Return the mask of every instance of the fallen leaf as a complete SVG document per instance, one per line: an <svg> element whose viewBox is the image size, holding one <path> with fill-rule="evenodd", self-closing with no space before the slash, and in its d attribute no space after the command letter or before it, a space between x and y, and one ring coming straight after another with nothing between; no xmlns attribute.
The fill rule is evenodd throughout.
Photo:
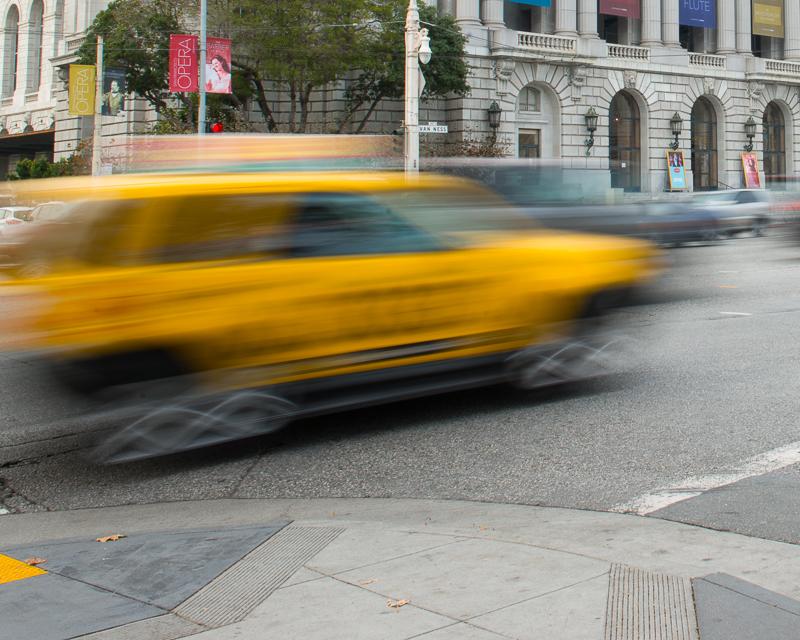
<svg viewBox="0 0 800 640"><path fill-rule="evenodd" d="M387 602L387 607L392 608L397 610L401 607L406 605L410 603L410 600L404 599L399 600L395 601L390 599Z"/></svg>
<svg viewBox="0 0 800 640"><path fill-rule="evenodd" d="M43 558L37 557L31 557L24 560L24 563L29 565L32 566L37 566L37 565L45 563L47 560Z"/></svg>
<svg viewBox="0 0 800 640"><path fill-rule="evenodd" d="M366 579L368 580L363 580L358 583L359 585L364 586L377 582L377 579Z"/></svg>
<svg viewBox="0 0 800 640"><path fill-rule="evenodd" d="M112 541L117 541L123 538L128 537L124 534L112 534L112 535L95 538L97 542L105 543Z"/></svg>

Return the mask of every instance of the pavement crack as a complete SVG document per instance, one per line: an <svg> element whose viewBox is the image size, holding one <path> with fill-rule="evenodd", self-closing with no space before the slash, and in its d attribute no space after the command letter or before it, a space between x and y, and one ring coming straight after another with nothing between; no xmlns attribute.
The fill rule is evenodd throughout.
<svg viewBox="0 0 800 640"><path fill-rule="evenodd" d="M0 477L0 513L4 510L10 513L14 513L44 511L53 511L49 507L40 504L21 493L12 487L5 478Z"/></svg>

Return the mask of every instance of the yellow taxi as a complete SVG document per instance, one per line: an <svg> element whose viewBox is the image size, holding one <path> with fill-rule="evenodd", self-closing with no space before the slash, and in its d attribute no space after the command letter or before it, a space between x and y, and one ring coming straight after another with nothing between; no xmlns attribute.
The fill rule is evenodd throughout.
<svg viewBox="0 0 800 640"><path fill-rule="evenodd" d="M26 199L68 201L68 213L17 243L0 287L5 323L0 332L8 348L32 350L53 364L67 385L86 391L144 388L163 390L115 447L118 460L126 447L134 458L198 446L268 430L292 417L504 380L530 387L571 379L599 347L590 345L594 319L639 289L661 269L660 253L651 245L637 240L540 230L483 187L460 178L424 175L412 180L391 172L267 172L231 174L151 174L41 181L24 185Z"/></svg>

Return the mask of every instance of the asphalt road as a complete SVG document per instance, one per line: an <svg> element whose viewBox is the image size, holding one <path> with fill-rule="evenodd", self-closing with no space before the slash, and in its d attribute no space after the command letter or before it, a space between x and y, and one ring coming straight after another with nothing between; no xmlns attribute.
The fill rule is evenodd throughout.
<svg viewBox="0 0 800 640"><path fill-rule="evenodd" d="M800 542L800 455L798 420L800 323L800 249L774 237L740 238L709 247L689 247L670 252L676 265L657 286L662 301L628 311L624 318L631 356L624 370L604 378L552 392L531 394L498 387L406 402L300 422L275 435L156 460L100 468L86 460L86 424L62 416L82 409L42 383L32 362L0 357L0 498L10 510L62 509L175 500L232 497L390 497L447 498L546 505L584 509L632 511L770 539ZM687 499L661 501L665 493Z"/></svg>

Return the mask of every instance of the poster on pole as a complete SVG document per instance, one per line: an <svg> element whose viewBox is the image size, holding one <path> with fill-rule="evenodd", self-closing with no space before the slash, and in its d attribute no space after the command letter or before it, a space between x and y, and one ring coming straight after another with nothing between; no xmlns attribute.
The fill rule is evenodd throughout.
<svg viewBox="0 0 800 640"><path fill-rule="evenodd" d="M706 28L716 28L716 18L717 0L680 0L679 11L679 24L693 27Z"/></svg>
<svg viewBox="0 0 800 640"><path fill-rule="evenodd" d="M199 88L198 45L198 36L194 35L171 34L170 38L169 61L169 91L174 93L197 92Z"/></svg>
<svg viewBox="0 0 800 640"><path fill-rule="evenodd" d="M745 188L761 189L761 187L757 156L752 152L745 152L741 154L744 176Z"/></svg>
<svg viewBox="0 0 800 640"><path fill-rule="evenodd" d="M96 69L94 65L84 65L70 64L69 69L68 98L68 111L70 115L77 116L94 115L95 111L96 73Z"/></svg>
<svg viewBox="0 0 800 640"><path fill-rule="evenodd" d="M617 16L635 19L640 19L640 0L600 0L598 10L600 14Z"/></svg>
<svg viewBox="0 0 800 640"><path fill-rule="evenodd" d="M784 11L783 0L753 0L752 7L752 34L757 35L784 38ZM798 0L791 0L790 1L795 2Z"/></svg>
<svg viewBox="0 0 800 640"><path fill-rule="evenodd" d="M669 183L669 191L675 191L685 190L688 188L686 178L684 154L682 150L667 150L666 154L667 156Z"/></svg>
<svg viewBox="0 0 800 640"><path fill-rule="evenodd" d="M231 68L231 40L219 38L207 38L205 78L206 78L205 88L208 93L217 93L228 94L232 93Z"/></svg>
<svg viewBox="0 0 800 640"><path fill-rule="evenodd" d="M102 115L107 116L115 116L124 115L125 105L125 95L127 91L125 72L124 69L112 69L104 69L103 88L101 110Z"/></svg>

